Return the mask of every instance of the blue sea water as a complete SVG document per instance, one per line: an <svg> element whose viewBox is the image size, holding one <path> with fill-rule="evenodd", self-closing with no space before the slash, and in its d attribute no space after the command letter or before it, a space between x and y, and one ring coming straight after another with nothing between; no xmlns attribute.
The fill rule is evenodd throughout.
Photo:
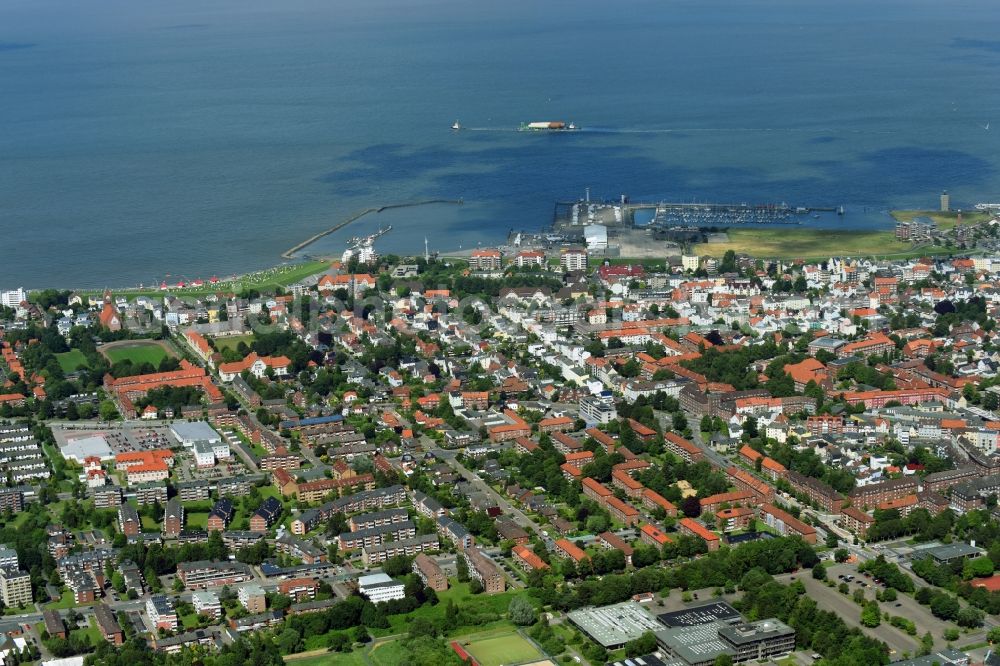
<svg viewBox="0 0 1000 666"><path fill-rule="evenodd" d="M579 197L589 185L593 196L680 200L770 202L849 207L842 226L871 227L889 224L883 211L893 207L933 207L942 188L950 190L955 206L1000 199L1000 16L996 0L809 0L666 0L625 2L509 0L498 4L448 0L148 0L3 0L0 9L0 285L84 287L158 282L166 276L224 275L274 265L285 248L365 207L416 200L462 198L465 205L414 208L373 215L312 246L309 252L339 254L345 238L390 222L395 229L377 243L379 251L422 252L425 236L433 251L497 242L511 229L549 224L555 201ZM586 129L574 134L532 135L511 131L526 120L573 120ZM455 119L478 131L450 132Z"/></svg>

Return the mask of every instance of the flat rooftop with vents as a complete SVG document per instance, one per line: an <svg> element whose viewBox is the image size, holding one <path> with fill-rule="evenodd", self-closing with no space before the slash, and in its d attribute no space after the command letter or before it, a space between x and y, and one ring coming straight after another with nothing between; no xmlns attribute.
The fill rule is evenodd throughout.
<svg viewBox="0 0 1000 666"><path fill-rule="evenodd" d="M716 601L677 611L660 614L656 617L667 627L690 627L722 621L727 621L740 619L740 613L726 602Z"/></svg>
<svg viewBox="0 0 1000 666"><path fill-rule="evenodd" d="M629 641L637 638L647 631L656 632L665 628L646 608L635 602L630 601L608 606L585 608L571 612L567 615L571 622L592 639L607 649L615 649L622 646Z"/></svg>

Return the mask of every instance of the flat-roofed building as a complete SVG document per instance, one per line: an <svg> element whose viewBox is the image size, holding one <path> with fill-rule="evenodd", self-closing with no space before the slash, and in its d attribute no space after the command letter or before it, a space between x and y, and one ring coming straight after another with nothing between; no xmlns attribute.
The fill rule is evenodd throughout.
<svg viewBox="0 0 1000 666"><path fill-rule="evenodd" d="M0 599L7 608L15 608L31 604L33 600L33 595L30 574L15 567L0 568Z"/></svg>
<svg viewBox="0 0 1000 666"><path fill-rule="evenodd" d="M253 576L249 566L240 562L228 561L209 561L180 562L177 566L177 575L188 589L202 589L215 586L231 585L251 580Z"/></svg>
<svg viewBox="0 0 1000 666"><path fill-rule="evenodd" d="M630 641L638 638L648 631L656 632L665 628L646 608L635 602L629 601L602 607L592 607L571 611L567 616L571 623L597 643L606 649L613 650L620 648Z"/></svg>
<svg viewBox="0 0 1000 666"><path fill-rule="evenodd" d="M393 557L402 556L411 556L419 553L438 550L440 546L438 534L428 534L426 535L419 535L413 538L396 541L389 541L370 548L366 547L362 549L362 558L366 566L378 565Z"/></svg>
<svg viewBox="0 0 1000 666"><path fill-rule="evenodd" d="M719 629L719 637L728 644L734 652L733 661L738 663L773 659L789 654L795 650L795 630L779 620L773 618L752 622L748 622L724 626Z"/></svg>
<svg viewBox="0 0 1000 666"><path fill-rule="evenodd" d="M404 583L395 580L383 573L362 576L358 580L358 589L360 593L376 604L382 602L405 598Z"/></svg>
<svg viewBox="0 0 1000 666"><path fill-rule="evenodd" d="M168 631L172 631L176 629L178 625L177 613L170 598L162 594L157 594L151 596L146 603L146 610L152 624L157 629L162 628Z"/></svg>
<svg viewBox="0 0 1000 666"><path fill-rule="evenodd" d="M192 603L197 614L217 618L221 616L221 606L219 596L213 591L204 590L206 591L197 591L192 594Z"/></svg>
<svg viewBox="0 0 1000 666"><path fill-rule="evenodd" d="M246 609L247 613L252 615L262 613L266 611L266 595L264 590L258 583L249 583L240 587L238 591L238 598L241 604Z"/></svg>

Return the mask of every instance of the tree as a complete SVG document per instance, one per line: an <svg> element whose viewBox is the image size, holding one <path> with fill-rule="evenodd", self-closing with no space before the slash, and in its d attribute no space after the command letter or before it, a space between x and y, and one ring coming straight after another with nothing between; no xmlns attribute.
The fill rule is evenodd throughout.
<svg viewBox="0 0 1000 666"><path fill-rule="evenodd" d="M877 602L873 601L869 601L865 605L861 615L861 623L866 627L873 628L879 626L881 622L881 614Z"/></svg>
<svg viewBox="0 0 1000 666"><path fill-rule="evenodd" d="M283 654L290 654L296 652L301 637L299 632L295 628L286 627L277 637L278 646Z"/></svg>
<svg viewBox="0 0 1000 666"><path fill-rule="evenodd" d="M626 654L629 657L636 657L649 654L655 651L657 647L657 643L655 635L650 631L646 631L639 637L630 641L625 644Z"/></svg>
<svg viewBox="0 0 1000 666"><path fill-rule="evenodd" d="M516 596L511 601L508 608L508 614L510 619L514 624L522 626L528 626L534 624L536 620L536 612L534 606L523 596Z"/></svg>
<svg viewBox="0 0 1000 666"><path fill-rule="evenodd" d="M700 516L701 512L701 505L699 499L695 496L688 496L682 502L682 511L686 517L693 518Z"/></svg>
<svg viewBox="0 0 1000 666"><path fill-rule="evenodd" d="M714 662L714 666L733 666L732 657L728 654L721 654L716 657Z"/></svg>
<svg viewBox="0 0 1000 666"><path fill-rule="evenodd" d="M826 567L821 563L814 566L812 570L812 578L819 580L826 580Z"/></svg>
<svg viewBox="0 0 1000 666"><path fill-rule="evenodd" d="M415 617L409 622L408 637L413 638L423 636L435 637L437 634L437 627L430 619L422 617Z"/></svg>
<svg viewBox="0 0 1000 666"><path fill-rule="evenodd" d="M992 575L994 570L994 565L992 560L988 557L982 556L970 560L966 560L963 566L962 576L964 580L971 580L972 578L985 577Z"/></svg>
<svg viewBox="0 0 1000 666"><path fill-rule="evenodd" d="M965 607L958 611L956 621L959 626L970 628L974 628L982 626L985 616L984 612L976 608L970 607Z"/></svg>
<svg viewBox="0 0 1000 666"><path fill-rule="evenodd" d="M849 551L845 548L839 548L835 551L834 555L836 562L841 563L846 562L849 558Z"/></svg>
<svg viewBox="0 0 1000 666"><path fill-rule="evenodd" d="M995 627L990 629L987 635L987 639L991 644L1000 643L1000 627Z"/></svg>

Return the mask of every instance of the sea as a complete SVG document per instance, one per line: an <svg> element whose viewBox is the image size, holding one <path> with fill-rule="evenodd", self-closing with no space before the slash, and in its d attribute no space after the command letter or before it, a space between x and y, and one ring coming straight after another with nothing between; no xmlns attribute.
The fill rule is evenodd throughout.
<svg viewBox="0 0 1000 666"><path fill-rule="evenodd" d="M551 223L555 201L628 196L633 200L786 203L795 206L845 206L845 215L821 221L842 228L888 228L890 208L934 208L943 189L957 208L1000 199L1000 7L995 0L573 0L481 2L462 0L4 0L0 4L0 287L122 287L246 272L280 264L283 250L365 208L435 199L463 201L372 214L307 248L306 254L340 256L346 238L393 225L375 246L382 253L446 252L501 242L511 229L539 229ZM513 131L521 121L570 120L583 128L575 133L532 134Z"/></svg>

